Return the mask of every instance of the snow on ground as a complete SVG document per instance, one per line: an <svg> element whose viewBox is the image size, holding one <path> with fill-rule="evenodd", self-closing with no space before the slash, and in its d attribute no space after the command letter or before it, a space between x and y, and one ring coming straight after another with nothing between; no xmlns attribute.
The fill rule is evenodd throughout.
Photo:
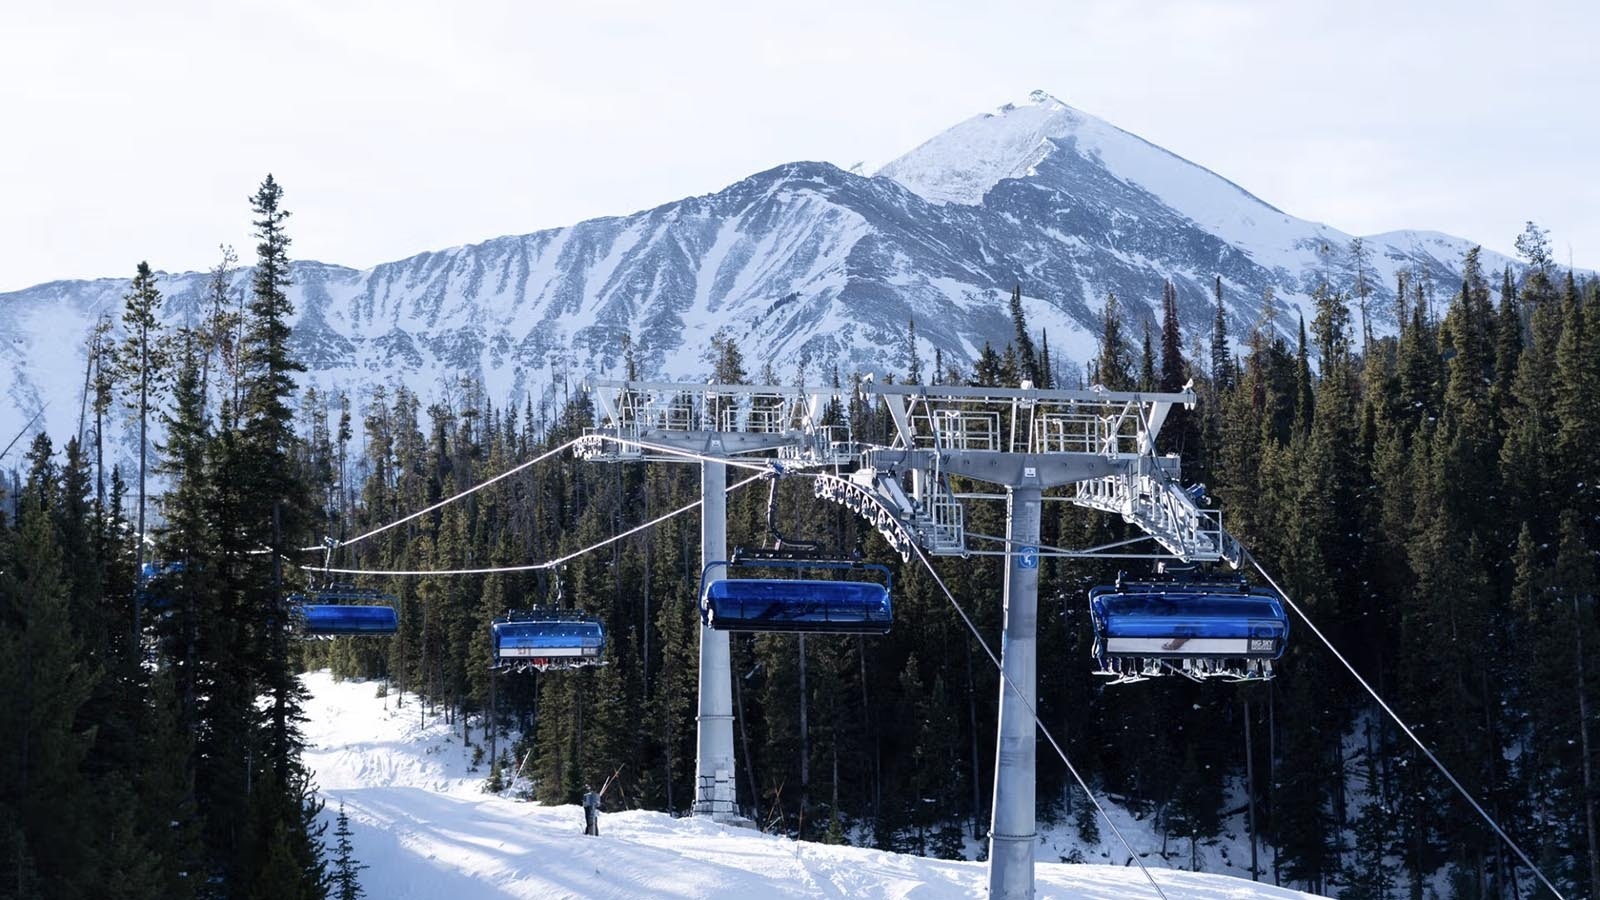
<svg viewBox="0 0 1600 900"><path fill-rule="evenodd" d="M437 718L423 725L415 697L397 709L396 696L378 697L373 682L335 682L326 671L303 676L311 695L306 705L306 760L328 805L324 815L330 823L342 802L350 818L356 855L367 867L361 879L368 896L393 900L412 898L762 898L832 897L930 900L983 897L987 875L983 863L942 861L867 849L798 842L745 829L639 810L602 814L600 838L583 837L581 811L575 806L541 806L482 793L483 771L469 772L469 751ZM1040 862L1037 867L1038 897L1083 900L1155 896L1136 867L1077 865ZM1305 898L1309 895L1228 877L1160 869L1154 873L1169 897L1220 900Z"/></svg>

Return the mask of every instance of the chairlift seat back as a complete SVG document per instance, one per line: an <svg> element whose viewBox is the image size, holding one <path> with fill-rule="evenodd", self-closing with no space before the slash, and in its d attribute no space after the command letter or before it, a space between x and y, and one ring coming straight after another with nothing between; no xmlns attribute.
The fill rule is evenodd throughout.
<svg viewBox="0 0 1600 900"><path fill-rule="evenodd" d="M1288 619L1280 599L1270 591L1175 583L1155 585L1101 586L1090 591L1090 603L1097 657L1112 658L1276 660L1282 656L1287 644Z"/></svg>
<svg viewBox="0 0 1600 900"><path fill-rule="evenodd" d="M314 637L392 635L398 632L398 616L395 607L384 605L318 604L307 603L300 608L302 631L306 636Z"/></svg>
<svg viewBox="0 0 1600 900"><path fill-rule="evenodd" d="M596 619L571 615L563 616L533 614L498 618L490 625L496 662L527 659L570 658L587 659L598 658L603 650L605 638L603 625Z"/></svg>
<svg viewBox="0 0 1600 900"><path fill-rule="evenodd" d="M703 618L715 630L803 633L888 634L892 624L892 606L888 587L873 582L796 579L738 579L712 580L705 588L701 603Z"/></svg>

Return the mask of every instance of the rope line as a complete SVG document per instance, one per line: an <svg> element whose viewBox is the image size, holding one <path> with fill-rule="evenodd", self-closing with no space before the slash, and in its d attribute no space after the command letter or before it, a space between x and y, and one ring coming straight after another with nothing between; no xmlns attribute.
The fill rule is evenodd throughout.
<svg viewBox="0 0 1600 900"><path fill-rule="evenodd" d="M350 546L411 521L514 475L526 469L568 449L578 442L579 438L575 438L462 491L394 521L370 530L354 538L333 542L334 547ZM301 552L327 549L326 543L297 549ZM327 572L341 571L327 568Z"/></svg>
<svg viewBox="0 0 1600 900"><path fill-rule="evenodd" d="M1277 583L1248 549L1239 544L1250 563L1317 637L1438 770L1494 831L1532 871L1539 880L1558 900L1564 900L1563 896L1533 861L1464 787L1449 770L1414 733L1411 728L1384 700L1348 660Z"/></svg>
<svg viewBox="0 0 1600 900"><path fill-rule="evenodd" d="M332 547L337 548L351 546L434 511L518 473L574 446L588 436L580 436L513 467L497 475L415 512L347 540L334 541ZM645 450L673 455L700 462L716 462L739 468L767 473L771 473L771 466L721 457L714 457L703 453L607 435L602 438L621 444L635 446ZM330 544L324 543L297 548L298 552L326 551ZM341 574L364 574L362 570L346 570L325 568L324 571ZM459 570L461 574L481 574L477 571ZM251 553L267 553L271 550L258 550ZM456 574L453 572L440 572L435 574Z"/></svg>
<svg viewBox="0 0 1600 900"><path fill-rule="evenodd" d="M695 501L591 545L554 559L538 563L508 566L439 570L387 570L330 568L323 570L333 574L406 577L413 576L459 576L531 571L554 568L582 555L609 545L702 505L704 499ZM765 477L767 473L763 472L727 486L724 493L730 493Z"/></svg>
<svg viewBox="0 0 1600 900"><path fill-rule="evenodd" d="M1046 738L1073 777L1148 881L1161 900L1167 900L1166 895L1140 857L1117 826L1049 730L1041 720L1035 707L1005 672L999 658L993 651L936 570L920 545L912 543L917 555L992 663L1009 689L1013 691L1028 711L1038 729Z"/></svg>

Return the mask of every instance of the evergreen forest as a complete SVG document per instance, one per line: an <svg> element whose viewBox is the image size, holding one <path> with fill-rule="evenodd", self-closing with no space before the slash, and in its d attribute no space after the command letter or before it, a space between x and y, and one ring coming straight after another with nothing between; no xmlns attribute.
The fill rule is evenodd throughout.
<svg viewBox="0 0 1600 900"><path fill-rule="evenodd" d="M0 503L0 860L0 897L314 898L359 895L348 831L325 836L312 774L302 765L300 670L378 681L419 716L446 721L480 752L487 786L564 804L616 773L617 804L686 814L694 797L700 551L697 515L678 516L553 569L460 576L362 576L361 583L398 598L398 636L297 642L288 596L325 580L323 538L348 539L426 508L580 435L595 411L576 384L510 404L466 378L424 398L398 382L351 386L352 395L300 390L290 346L287 214L271 175L250 199L258 246L247 291L230 288L238 260L225 250L197 325L166 330L155 276L141 263L117 321L108 320L89 345L89 440L32 440ZM1162 440L1223 510L1228 528L1568 897L1600 893L1593 722L1600 685L1595 603L1600 566L1600 286L1553 265L1543 233L1530 223L1517 269L1486 273L1473 250L1458 286L1400 278L1392 335L1372 333L1365 287L1319 286L1311 321L1285 322L1269 296L1262 321L1232 336L1219 279L1214 320L1188 331L1210 337L1186 348L1171 287L1148 319L1106 299L1099 355L1081 372L1057 366L1012 294L1013 343L985 349L970 371L919 357L911 322L897 380L927 383L1197 391L1195 409L1173 411ZM1167 866L1192 867L1223 828L1252 821L1261 879L1347 898L1418 898L1442 882L1454 897L1520 897L1536 890L1530 873L1298 619L1276 680L1239 685L1169 678L1113 688L1092 673L1086 591L1117 576L1116 562L1047 560L1040 565L1039 715L1099 796L1153 822ZM994 764L998 674L920 561L903 562L864 524L787 478L776 496L785 532L864 552L895 570L896 625L888 637L733 635L739 805L764 830L953 859L981 852ZM696 465L582 463L569 452L329 555L333 566L374 571L512 567L561 557L700 498ZM507 611L560 604L604 620L607 664L575 671L492 673L488 622ZM839 389L830 417L861 441L888 442L887 413L860 400L857 372L772 372L723 333L712 346L718 382L819 382ZM1001 627L1000 558L937 558L933 565L988 641ZM1039 814L1098 842L1102 824L1058 758L1040 749ZM1043 544L1079 548L1129 537L1128 525L1065 503L1046 503ZM768 492L759 484L728 495L729 545L765 542ZM111 419L151 434L135 470L111 464L98 435ZM1003 504L971 502L971 531L1003 534Z"/></svg>

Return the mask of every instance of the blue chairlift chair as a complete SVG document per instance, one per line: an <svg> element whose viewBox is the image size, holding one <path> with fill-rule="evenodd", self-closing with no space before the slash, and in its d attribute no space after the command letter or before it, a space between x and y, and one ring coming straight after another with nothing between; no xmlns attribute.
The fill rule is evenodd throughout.
<svg viewBox="0 0 1600 900"><path fill-rule="evenodd" d="M597 618L572 611L555 609L533 609L495 618L491 625L493 669L514 671L576 668L600 664L606 637L603 623Z"/></svg>
<svg viewBox="0 0 1600 900"><path fill-rule="evenodd" d="M1095 656L1100 666L1098 673L1115 679L1113 683L1128 683L1174 671L1196 679L1215 677L1238 681L1271 678L1273 662L1284 654L1290 625L1280 598L1269 590L1249 587L1243 579L1206 579L1181 576L1142 581L1128 581L1119 576L1117 584L1094 587L1089 594Z"/></svg>
<svg viewBox="0 0 1600 900"><path fill-rule="evenodd" d="M715 630L786 633L887 634L892 626L892 574L887 567L849 559L827 558L800 551L737 551L732 560L712 562L703 569L699 602L704 623ZM876 573L884 580L834 580L799 577L744 577L709 580L710 572L719 567L786 573L813 571Z"/></svg>
<svg viewBox="0 0 1600 900"><path fill-rule="evenodd" d="M397 601L395 597L380 591L348 584L335 583L308 593L293 595L289 598L295 612L295 618L300 636L311 639L350 636L391 636L398 632Z"/></svg>

